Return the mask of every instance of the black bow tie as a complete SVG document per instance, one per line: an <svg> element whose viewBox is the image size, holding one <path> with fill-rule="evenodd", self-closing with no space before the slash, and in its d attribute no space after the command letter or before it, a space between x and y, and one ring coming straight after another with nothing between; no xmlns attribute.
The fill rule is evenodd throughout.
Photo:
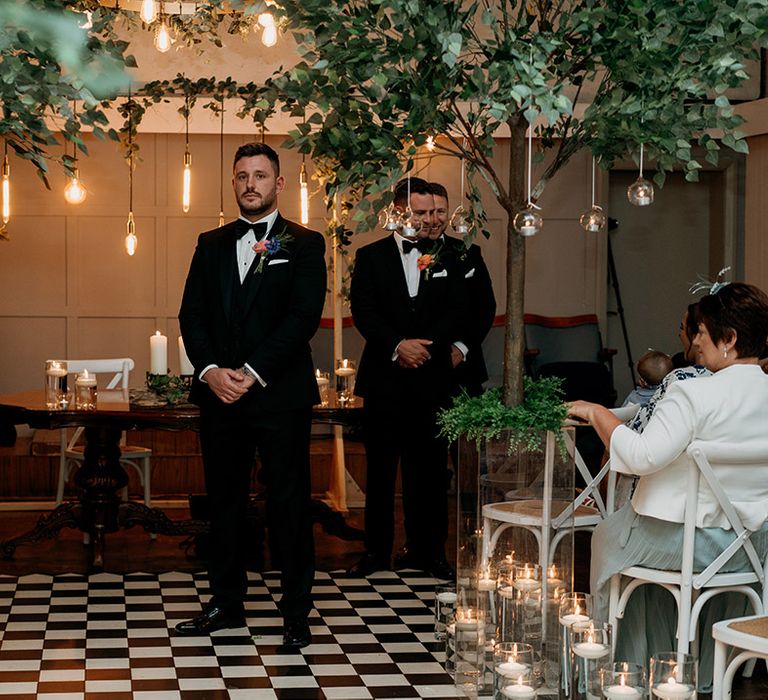
<svg viewBox="0 0 768 700"><path fill-rule="evenodd" d="M252 229L257 240L260 240L267 231L268 224L266 222L262 222L253 224L242 219L238 219L235 223L235 235L238 240L242 238Z"/></svg>
<svg viewBox="0 0 768 700"><path fill-rule="evenodd" d="M403 254L408 254L415 249L424 252L428 246L430 242L425 239L420 239L416 241L403 240L402 245Z"/></svg>

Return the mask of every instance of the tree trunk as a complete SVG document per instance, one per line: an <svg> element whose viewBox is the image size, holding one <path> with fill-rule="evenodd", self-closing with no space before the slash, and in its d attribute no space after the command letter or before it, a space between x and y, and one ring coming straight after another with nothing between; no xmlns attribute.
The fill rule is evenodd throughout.
<svg viewBox="0 0 768 700"><path fill-rule="evenodd" d="M523 382L525 341L524 336L525 240L514 230L513 223L515 213L525 205L527 196L526 187L526 133L527 123L522 115L509 123L510 129L510 165L508 183L508 191L509 197L505 207L508 216L507 229L506 298L505 313L503 388L503 403L508 406L520 405L524 399Z"/></svg>

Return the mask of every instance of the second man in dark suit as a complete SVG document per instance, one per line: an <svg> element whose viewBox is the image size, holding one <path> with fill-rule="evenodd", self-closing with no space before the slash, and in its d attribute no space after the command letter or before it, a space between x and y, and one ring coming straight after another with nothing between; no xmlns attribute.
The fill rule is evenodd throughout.
<svg viewBox="0 0 768 700"><path fill-rule="evenodd" d="M356 383L356 393L364 398L364 434L367 465L365 519L366 533L366 554L349 572L358 576L390 568L394 534L395 482L399 460L401 468L404 521L412 565L441 578L452 578L454 573L444 554L447 535L447 506L445 468L447 442L437 437L436 414L446 403L451 389L455 344L460 341L466 320L463 276L455 256L426 256L415 239L395 233L358 250L351 285L351 308L355 325L365 340ZM427 181L411 177L409 202L407 180L397 184L394 204L403 211L410 206L417 227L431 228L434 222L434 199Z"/></svg>

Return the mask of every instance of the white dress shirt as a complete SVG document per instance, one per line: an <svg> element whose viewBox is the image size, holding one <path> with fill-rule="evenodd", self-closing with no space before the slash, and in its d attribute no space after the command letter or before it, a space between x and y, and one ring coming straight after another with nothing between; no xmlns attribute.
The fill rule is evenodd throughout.
<svg viewBox="0 0 768 700"><path fill-rule="evenodd" d="M399 251L408 288L409 296L412 298L416 297L418 293L421 274L418 268L418 259L422 254L418 249L414 248L406 254L403 251L403 242L412 239L407 239L395 231L394 236Z"/></svg>

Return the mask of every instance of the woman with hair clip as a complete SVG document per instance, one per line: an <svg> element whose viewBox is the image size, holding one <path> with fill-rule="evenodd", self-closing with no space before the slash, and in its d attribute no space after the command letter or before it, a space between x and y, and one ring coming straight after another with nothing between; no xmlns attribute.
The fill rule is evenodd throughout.
<svg viewBox="0 0 768 700"><path fill-rule="evenodd" d="M765 421L768 414L768 379L757 362L768 339L768 295L745 282L713 286L712 291L701 299L696 310L697 331L692 344L699 361L713 374L671 384L642 431L634 432L603 406L580 401L569 404L570 416L589 422L610 450L612 470L640 477L632 500L597 526L592 539L591 589L595 599L595 614L606 617L611 576L632 565L678 570L680 563L689 458L685 450L693 440L741 444L765 440ZM645 664L650 655L675 648L674 603L658 586L643 586L632 595L619 630L616 658ZM722 484L731 502L735 502L747 527L756 533L751 539L761 558L768 554L768 462ZM719 507L709 499L699 499L694 570L702 571L735 537ZM709 619L736 616L746 611L744 596L722 595L709 602ZM704 633L698 681L703 688L711 684L712 639ZM749 565L741 550L720 570L737 571ZM651 624L646 624L641 605L644 599Z"/></svg>

